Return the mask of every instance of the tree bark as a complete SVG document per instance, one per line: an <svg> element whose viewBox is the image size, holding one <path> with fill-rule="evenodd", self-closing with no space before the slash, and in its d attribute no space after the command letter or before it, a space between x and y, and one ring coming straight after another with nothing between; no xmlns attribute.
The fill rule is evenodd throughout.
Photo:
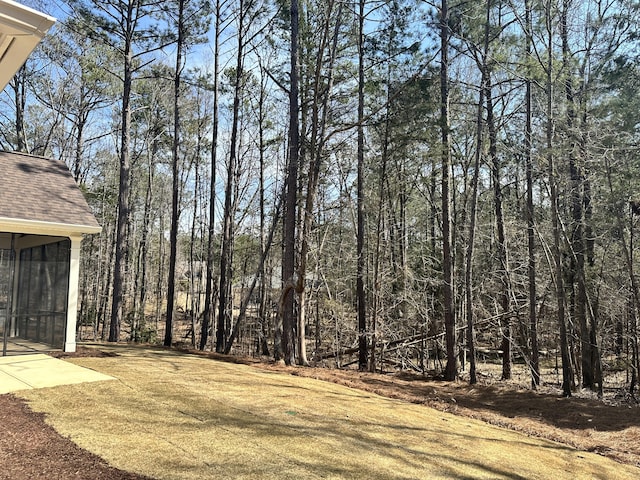
<svg viewBox="0 0 640 480"><path fill-rule="evenodd" d="M15 107L16 149L17 152L29 153L26 136L25 123L24 119L26 104L26 94L25 90L26 86L26 66L22 65L14 77L10 84L14 94Z"/></svg>
<svg viewBox="0 0 640 480"><path fill-rule="evenodd" d="M526 191L527 245L528 267L529 324L530 328L531 354L531 385L534 390L540 385L539 352L537 326L537 315L536 308L537 304L536 289L535 229L534 214L533 190L532 133L532 84L530 68L527 68L527 75L525 81L525 152L526 174ZM530 0L525 0L526 59L528 60L532 52L532 29L531 6Z"/></svg>
<svg viewBox="0 0 640 480"><path fill-rule="evenodd" d="M172 345L173 335L173 320L175 308L175 289L176 285L175 278L176 273L178 229L180 215L179 202L180 193L179 182L179 170L180 120L180 94L183 65L184 27L184 8L185 0L178 0L178 20L177 24L178 34L176 46L176 63L174 75L174 105L174 126L172 146L172 195L171 218L170 237L169 241L170 247L167 293L167 302L164 345L168 347Z"/></svg>
<svg viewBox="0 0 640 480"><path fill-rule="evenodd" d="M368 347L366 313L366 300L364 284L365 274L365 260L364 241L365 237L364 218L364 98L364 84L365 80L364 69L364 18L365 0L359 0L358 23L358 106L357 149L357 270L356 288L358 329L359 358L358 362L359 370L365 372L368 368Z"/></svg>
<svg viewBox="0 0 640 480"><path fill-rule="evenodd" d="M145 320L145 310L147 295L147 260L149 247L148 242L151 218L151 204L152 198L154 162L156 151L155 141L149 154L147 169L147 182L145 190L145 197L143 215L143 222L138 249L135 281L136 287L137 297L134 302L134 306L137 302L137 308L134 307L134 325L132 325L131 340L135 342L140 341L140 329Z"/></svg>
<svg viewBox="0 0 640 480"><path fill-rule="evenodd" d="M449 46L449 14L447 0L441 0L440 19L440 37L441 57L440 74L441 112L440 116L441 140L441 157L442 179L441 183L442 209L443 257L443 288L444 317L446 340L447 363L445 369L445 380L455 380L457 373L455 318L453 291L453 271L450 205L450 180L451 162L450 139L449 110L448 50Z"/></svg>
<svg viewBox="0 0 640 480"><path fill-rule="evenodd" d="M295 364L295 356L294 329L296 317L295 312L295 291L299 284L303 284L304 280L297 278L295 270L295 245L296 223L297 183L300 141L299 124L298 116L299 112L298 95L298 47L299 19L298 0L291 0L290 5L291 36L290 47L290 78L289 101L289 158L287 171L283 241L283 260L282 273L283 289L281 303L282 329L282 344L284 360L287 365Z"/></svg>
<svg viewBox="0 0 640 480"><path fill-rule="evenodd" d="M265 140L265 129L266 113L265 109L266 95L266 90L264 68L261 68L262 75L260 93L258 105L259 125L259 194L260 224L260 250L262 257L267 249L265 235L265 222L266 218L265 197L265 153L266 149ZM259 279L259 298L258 315L260 326L258 346L257 353L266 356L270 355L269 350L268 337L267 302L266 288L265 261L260 264ZM278 220L274 219L274 225Z"/></svg>
<svg viewBox="0 0 640 480"><path fill-rule="evenodd" d="M465 291L467 334L467 347L469 351L469 383L472 385L477 383L476 366L475 340L473 316L473 261L477 214L477 204L480 162L484 143L483 138L483 109L486 95L490 95L489 80L490 71L488 66L489 48L490 16L491 0L487 0L484 33L483 51L477 60L481 75L476 122L476 149L474 159L474 171L472 179L472 187L469 224L465 271ZM489 98L486 107L490 106Z"/></svg>
<svg viewBox="0 0 640 480"><path fill-rule="evenodd" d="M556 175L554 152L553 113L553 36L551 8L551 2L548 2L546 8L546 17L548 37L547 50L546 79L546 112L547 116L546 127L546 142L549 184L551 193L553 244L553 254L555 270L555 278L557 309L557 317L561 355L562 369L562 389L564 397L570 397L572 393L572 372L569 351L565 313L565 299L561 244L561 230L559 206L559 196Z"/></svg>
<svg viewBox="0 0 640 480"><path fill-rule="evenodd" d="M479 175L480 159L482 154L483 142L483 117L482 113L484 101L486 68L484 64L482 66L482 79L479 91L478 108L476 123L476 150L474 158L474 171L472 179L472 194L471 198L468 240L465 263L465 293L466 313L467 335L467 346L469 354L469 382L472 386L477 383L476 366L475 339L473 316L473 261L475 237L477 212L478 179Z"/></svg>
<svg viewBox="0 0 640 480"><path fill-rule="evenodd" d="M119 341L121 324L124 311L124 284L127 268L126 262L129 248L127 229L129 218L130 172L130 140L131 108L130 104L133 78L133 58L131 36L126 36L123 52L124 63L123 70L123 83L121 125L121 137L119 161L120 165L119 178L118 211L115 246L115 261L113 275L113 291L110 328L108 341L113 342ZM131 33L134 29L134 23L133 16L135 7L133 2L129 2L125 19L125 30Z"/></svg>
<svg viewBox="0 0 640 480"><path fill-rule="evenodd" d="M500 270L501 290L498 295L502 316L502 340L501 344L502 356L502 380L511 379L511 282L504 222L501 177L501 162L497 152L497 132L494 117L492 92L491 73L487 72L487 89L486 101L487 105L487 124L489 135L489 155L491 159L492 171L492 177L497 238L498 257Z"/></svg>
<svg viewBox="0 0 640 480"><path fill-rule="evenodd" d="M218 116L219 76L219 55L221 27L221 15L220 0L216 0L215 13L214 51L213 92L212 135L210 177L209 216L207 246L205 301L199 346L200 350L205 350L208 342L210 328L212 324L213 271L214 258L215 254L215 217L217 160L218 140L218 127L219 123Z"/></svg>
<svg viewBox="0 0 640 480"><path fill-rule="evenodd" d="M242 92L244 41L245 28L244 23L246 13L244 0L240 0L239 7L239 23L237 35L238 40L234 84L233 116L229 150L229 159L227 167L227 176L225 190L225 200L223 222L222 250L221 254L218 317L216 336L216 352L222 353L226 350L226 346L230 332L233 299L232 295L234 240L236 201L236 175L238 151L238 138L240 107Z"/></svg>

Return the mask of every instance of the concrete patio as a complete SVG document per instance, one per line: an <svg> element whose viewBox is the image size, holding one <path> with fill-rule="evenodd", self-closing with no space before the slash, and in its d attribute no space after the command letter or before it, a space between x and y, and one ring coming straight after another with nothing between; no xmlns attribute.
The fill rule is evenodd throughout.
<svg viewBox="0 0 640 480"><path fill-rule="evenodd" d="M0 356L0 395L16 391L98 381L113 380L113 377L61 360L52 357L43 352L51 352L52 348L45 345L18 340L9 342L7 346L7 356Z"/></svg>

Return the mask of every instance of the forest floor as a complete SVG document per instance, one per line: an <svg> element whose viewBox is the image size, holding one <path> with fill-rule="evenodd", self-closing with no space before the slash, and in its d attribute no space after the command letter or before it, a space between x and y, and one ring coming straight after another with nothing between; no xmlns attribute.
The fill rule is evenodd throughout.
<svg viewBox="0 0 640 480"><path fill-rule="evenodd" d="M270 362L199 353L195 354L230 362L249 364L255 368L322 380L408 402L425 405L455 415L472 418L529 435L555 441L585 451L593 452L626 464L640 466L640 408L634 399L620 391L609 391L604 402L590 392L577 392L572 398L563 398L556 386L545 386L534 392L522 386L522 377L510 382L498 382L491 373L482 375L480 384L472 387L465 382L443 382L408 373L379 374L324 368L290 367ZM0 395L0 423L3 427L3 433L0 437L0 479L54 478L137 479L147 478L111 467L99 457L79 447L45 423L43 414L34 412L20 399L12 395ZM94 348L80 348L75 357L104 355L101 350ZM493 367L486 365L484 370L490 372Z"/></svg>

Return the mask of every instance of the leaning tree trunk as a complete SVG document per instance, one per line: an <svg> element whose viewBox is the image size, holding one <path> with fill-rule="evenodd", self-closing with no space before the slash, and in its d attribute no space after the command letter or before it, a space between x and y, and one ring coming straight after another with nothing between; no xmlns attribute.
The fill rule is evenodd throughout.
<svg viewBox="0 0 640 480"><path fill-rule="evenodd" d="M233 258L235 242L234 238L236 203L235 194L236 186L235 181L237 164L240 115L240 107L242 92L244 46L244 31L245 7L244 0L240 0L239 9L239 22L237 36L238 40L234 84L233 116L229 150L229 161L227 167L227 176L225 190L225 198L223 224L222 251L221 250L218 318L216 334L216 352L222 353L226 350L226 346L230 332L232 313L232 284Z"/></svg>

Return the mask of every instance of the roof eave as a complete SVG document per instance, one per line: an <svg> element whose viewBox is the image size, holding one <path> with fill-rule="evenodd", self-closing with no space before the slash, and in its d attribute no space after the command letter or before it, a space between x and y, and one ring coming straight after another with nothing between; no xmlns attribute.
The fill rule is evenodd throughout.
<svg viewBox="0 0 640 480"><path fill-rule="evenodd" d="M0 90L4 89L32 52L56 20L52 17L9 0L0 0Z"/></svg>
<svg viewBox="0 0 640 480"><path fill-rule="evenodd" d="M73 224L69 224L57 222L52 222L29 220L4 217L0 217L0 232L32 234L37 235L63 236L62 237L80 236L84 234L96 234L101 232L102 226L95 224L91 225Z"/></svg>

